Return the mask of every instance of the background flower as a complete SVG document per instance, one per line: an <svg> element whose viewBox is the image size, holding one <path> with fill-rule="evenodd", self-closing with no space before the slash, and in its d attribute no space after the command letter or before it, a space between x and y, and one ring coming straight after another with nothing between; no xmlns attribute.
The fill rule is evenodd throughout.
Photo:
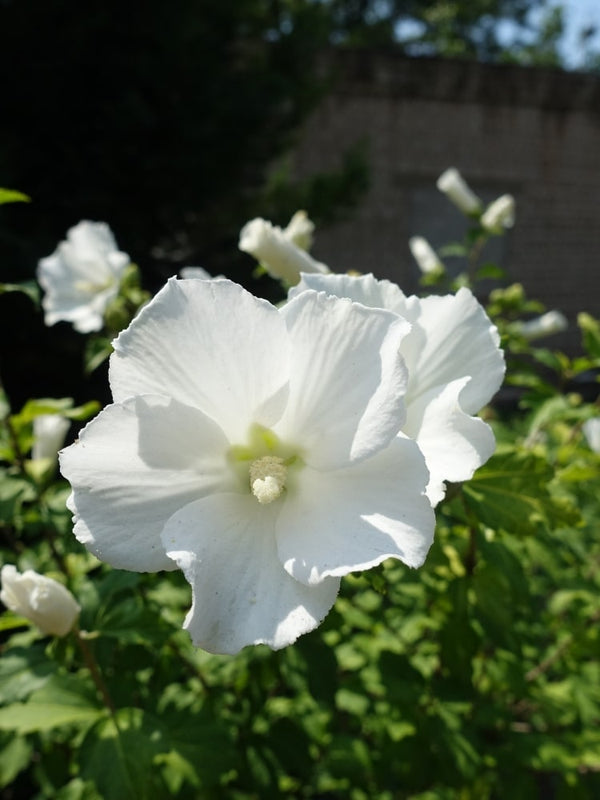
<svg viewBox="0 0 600 800"><path fill-rule="evenodd" d="M309 272L325 273L329 272L329 267L313 259L303 248L295 242L299 235L298 229L302 220L298 220L294 217L285 231L262 218L256 218L247 223L240 232L239 246L241 250L254 256L274 278L280 279L291 285L298 282L301 272ZM304 220L300 237L304 245L307 240L307 226Z"/></svg>
<svg viewBox="0 0 600 800"><path fill-rule="evenodd" d="M118 250L113 234L106 223L83 221L68 231L67 240L60 243L53 254L39 261L37 273L38 281L46 293L42 302L47 326L62 320L71 322L76 330L82 333L100 330L103 324L103 315L109 303L118 293L120 280L130 260L127 254Z"/></svg>
<svg viewBox="0 0 600 800"><path fill-rule="evenodd" d="M0 575L0 599L7 608L31 621L45 634L64 636L71 630L80 613L80 607L73 596L63 585L52 579L39 574L32 570L27 570L21 575L14 565L3 565Z"/></svg>
<svg viewBox="0 0 600 800"><path fill-rule="evenodd" d="M34 417L33 424L33 431L34 437L32 451L32 459L51 459L56 462L58 452L64 443L64 440L70 426L70 420L57 414L44 414Z"/></svg>
<svg viewBox="0 0 600 800"><path fill-rule="evenodd" d="M397 352L409 326L395 314L308 290L279 310L228 281L171 280L116 341L109 371L114 402L82 431L78 442L61 453L61 470L74 489L69 504L75 515L75 535L98 557L117 567L139 571L181 568L193 589L193 606L184 623L195 643L211 651L231 653L252 642L281 648L319 624L335 600L341 575L373 566L391 555L414 567L422 564L433 537L434 515L424 492L428 477L423 455L413 441L397 434L404 419L405 367Z"/></svg>

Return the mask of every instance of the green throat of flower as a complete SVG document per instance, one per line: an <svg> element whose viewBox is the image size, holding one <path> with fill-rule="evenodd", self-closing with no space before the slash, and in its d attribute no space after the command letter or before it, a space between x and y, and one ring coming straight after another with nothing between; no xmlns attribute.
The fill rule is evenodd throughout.
<svg viewBox="0 0 600 800"><path fill-rule="evenodd" d="M299 467L302 462L297 453L283 444L272 431L259 425L254 425L250 428L247 445L234 445L229 452L229 461L243 483L262 506L277 500L287 489L291 469Z"/></svg>

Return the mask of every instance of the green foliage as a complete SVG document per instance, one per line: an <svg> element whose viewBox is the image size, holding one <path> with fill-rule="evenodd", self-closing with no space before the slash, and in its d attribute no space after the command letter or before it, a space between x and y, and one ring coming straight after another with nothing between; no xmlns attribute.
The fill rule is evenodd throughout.
<svg viewBox="0 0 600 800"><path fill-rule="evenodd" d="M600 795L600 558L598 484L600 455L591 449L582 431L586 421L599 415L597 375L600 367L600 323L588 314L579 315L583 351L574 357L526 341L518 322L544 310L518 283L491 291L487 309L498 325L507 356L509 403L502 397L484 413L499 441L496 454L463 485L450 485L437 510L436 539L424 567L415 571L391 560L369 572L345 577L337 603L321 627L281 652L257 645L229 658L194 649L181 626L190 604L190 589L180 572L146 575L110 569L88 554L71 535L71 516L65 505L69 489L53 470L32 470L33 422L41 414L58 414L81 424L98 409L94 403L77 406L68 398L31 400L15 413L0 395L0 553L2 562L36 570L64 581L82 606L78 626L64 638L51 639L10 611L0 615L0 785L6 796L87 800L194 798L222 799L476 800L572 798L591 800ZM475 221L462 251L469 269L457 283L500 275L492 265L478 263L483 233ZM133 269L121 289L131 302L123 319L144 301ZM434 284L445 291L447 275L439 274Z"/></svg>

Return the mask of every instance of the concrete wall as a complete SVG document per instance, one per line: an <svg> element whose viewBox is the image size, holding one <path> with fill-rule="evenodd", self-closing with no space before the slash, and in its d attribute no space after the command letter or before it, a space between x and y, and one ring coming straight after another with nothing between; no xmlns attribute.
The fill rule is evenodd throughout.
<svg viewBox="0 0 600 800"><path fill-rule="evenodd" d="M299 140L293 163L301 177L340 165L343 151L362 140L367 141L371 186L366 198L350 219L319 233L313 254L336 269L358 269L397 281L407 292L415 289L418 271L408 250L407 239L414 234L425 235L436 247L461 236L465 226L461 216L435 187L436 178L446 167L455 166L486 201L508 191L516 197L518 222L507 238L490 253L501 261L512 279L523 282L530 296L538 297L550 308L560 308L573 322L580 309L600 315L600 78L551 70L489 65L433 59L409 59L393 54L348 52L325 58L324 67L336 73L335 88L306 123ZM571 349L578 338L574 333L552 343Z"/></svg>

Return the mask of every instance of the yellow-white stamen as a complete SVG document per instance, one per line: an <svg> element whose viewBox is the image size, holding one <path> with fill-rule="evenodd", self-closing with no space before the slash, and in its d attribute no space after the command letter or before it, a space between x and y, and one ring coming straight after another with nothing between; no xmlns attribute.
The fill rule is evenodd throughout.
<svg viewBox="0 0 600 800"><path fill-rule="evenodd" d="M266 504L270 503L279 497L285 488L285 483L287 475L287 469L283 459L277 456L264 456L253 461L249 466L250 484L252 492L260 504Z"/></svg>

